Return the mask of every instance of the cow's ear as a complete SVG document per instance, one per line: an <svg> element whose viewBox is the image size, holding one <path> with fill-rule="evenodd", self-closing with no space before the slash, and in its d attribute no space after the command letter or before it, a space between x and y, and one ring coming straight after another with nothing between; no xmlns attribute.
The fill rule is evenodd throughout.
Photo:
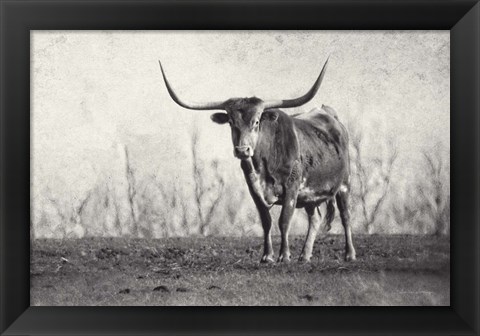
<svg viewBox="0 0 480 336"><path fill-rule="evenodd" d="M278 118L278 112L274 111L266 111L262 113L261 119L264 120L276 121Z"/></svg>
<svg viewBox="0 0 480 336"><path fill-rule="evenodd" d="M211 120L215 122L216 123L220 124L224 124L228 122L229 118L228 114L226 113L215 113L211 115Z"/></svg>

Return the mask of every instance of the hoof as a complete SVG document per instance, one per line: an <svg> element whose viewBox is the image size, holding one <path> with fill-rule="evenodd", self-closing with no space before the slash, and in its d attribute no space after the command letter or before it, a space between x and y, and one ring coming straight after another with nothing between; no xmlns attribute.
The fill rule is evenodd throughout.
<svg viewBox="0 0 480 336"><path fill-rule="evenodd" d="M354 254L346 254L345 257L345 261L349 262L350 261L355 261L356 259L356 255Z"/></svg>
<svg viewBox="0 0 480 336"><path fill-rule="evenodd" d="M298 260L301 263L309 263L311 260L311 256L309 257L302 255L301 255Z"/></svg>
<svg viewBox="0 0 480 336"><path fill-rule="evenodd" d="M265 255L261 258L260 263L273 263L275 262L274 257L273 255Z"/></svg>
<svg viewBox="0 0 480 336"><path fill-rule="evenodd" d="M280 262L289 263L291 260L290 255L280 255L277 261L277 262L282 263Z"/></svg>

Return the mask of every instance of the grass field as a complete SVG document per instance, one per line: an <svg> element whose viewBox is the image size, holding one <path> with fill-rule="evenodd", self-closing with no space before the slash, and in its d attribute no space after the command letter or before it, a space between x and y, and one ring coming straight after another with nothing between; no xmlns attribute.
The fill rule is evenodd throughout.
<svg viewBox="0 0 480 336"><path fill-rule="evenodd" d="M450 305L450 246L448 237L395 235L391 236L367 235L354 237L358 261L348 263L343 261L344 236L330 235L317 240L311 264L304 264L294 261L289 264L259 264L262 251L262 238L226 238L221 237L195 238L173 238L153 240L109 238L95 238L72 240L33 240L31 248L31 305L89 306L94 305L373 305ZM291 237L292 258L299 255L303 242L303 237ZM279 237L274 237L274 247L278 249Z"/></svg>

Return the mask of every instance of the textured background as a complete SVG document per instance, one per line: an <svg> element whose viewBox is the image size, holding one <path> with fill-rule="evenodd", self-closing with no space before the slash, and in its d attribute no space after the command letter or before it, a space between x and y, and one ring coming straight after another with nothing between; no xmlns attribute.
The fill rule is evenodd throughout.
<svg viewBox="0 0 480 336"><path fill-rule="evenodd" d="M184 235L195 232L196 220L192 166L192 133L197 135L197 159L207 180L215 181L215 170L225 182L225 194L215 212L209 234L260 234L261 230L237 160L233 158L229 127L212 124L207 111L190 111L177 106L170 98L162 81L158 65L160 59L175 90L188 100L203 101L255 95L264 99L291 98L304 93L316 78L326 58L330 54L329 67L319 92L311 102L301 108L289 109L287 113L301 112L325 104L337 110L340 120L364 132L363 150L367 158L387 149L384 145L392 140L397 144L399 155L392 180L389 204L400 203L408 199L408 185L422 173L423 152L437 151L445 164L449 166L450 154L449 82L450 76L450 39L448 31L326 31L312 32L288 31L225 32L65 31L31 31L32 119L32 231L35 237L79 237L87 235L122 235L131 233L132 220L149 229L139 235L164 236ZM421 232L415 226L394 222L384 210L385 215L376 232ZM303 232L306 220L298 213L293 228L293 232ZM215 182L206 194L204 204L215 201ZM238 207L238 213L232 221L223 209ZM129 184L138 189L133 201L129 201ZM158 188L170 195L178 195L176 200L162 198ZM182 223L192 227L191 231L185 230Z"/></svg>

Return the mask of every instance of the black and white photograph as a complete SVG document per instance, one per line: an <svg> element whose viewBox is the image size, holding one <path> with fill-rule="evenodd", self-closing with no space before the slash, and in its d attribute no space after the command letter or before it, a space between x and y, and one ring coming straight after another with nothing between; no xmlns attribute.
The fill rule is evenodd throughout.
<svg viewBox="0 0 480 336"><path fill-rule="evenodd" d="M30 306L450 306L450 30L235 31L90 31L30 30L31 150Z"/></svg>

